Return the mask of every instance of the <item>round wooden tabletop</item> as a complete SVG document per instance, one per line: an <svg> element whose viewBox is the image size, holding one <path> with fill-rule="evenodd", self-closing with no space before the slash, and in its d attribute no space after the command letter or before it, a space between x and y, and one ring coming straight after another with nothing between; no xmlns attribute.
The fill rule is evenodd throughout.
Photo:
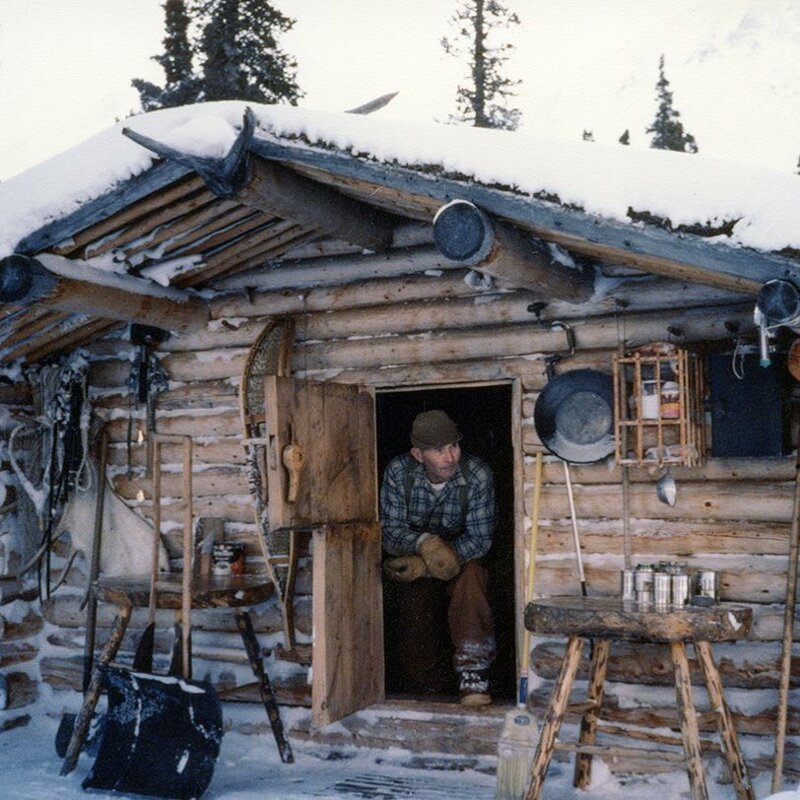
<svg viewBox="0 0 800 800"><path fill-rule="evenodd" d="M274 587L265 575L224 576L193 577L191 588L192 608L237 607L253 605L262 602L272 595ZM95 584L99 600L120 605L130 605L134 607L149 607L150 585L149 576L134 576L102 577ZM182 597L182 576L179 572L159 576L156 582L157 598L157 607L163 609L180 609Z"/></svg>
<svg viewBox="0 0 800 800"><path fill-rule="evenodd" d="M632 640L654 642L728 641L744 638L748 635L752 622L752 611L750 607L728 603L719 603L709 606L667 606L662 609L652 605L640 607L633 601L624 601L617 597L559 596L539 599L528 604L525 610L525 625L528 630L540 634L555 634L593 638Z"/></svg>

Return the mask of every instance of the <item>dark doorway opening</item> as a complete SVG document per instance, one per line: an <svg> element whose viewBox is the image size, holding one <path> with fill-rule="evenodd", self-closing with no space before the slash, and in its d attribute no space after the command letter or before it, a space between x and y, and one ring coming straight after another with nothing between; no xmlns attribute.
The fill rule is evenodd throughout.
<svg viewBox="0 0 800 800"><path fill-rule="evenodd" d="M499 511L498 525L493 546L487 558L498 654L490 675L493 698L513 701L516 696L515 609L514 600L514 452L512 438L512 385L506 384L378 391L376 399L377 464L380 478L389 461L398 454L410 450L409 434L413 420L419 412L441 408L456 422L462 434L462 449L480 457L490 466L494 474ZM394 644L391 600L387 597L385 612L384 636L386 664L386 690L388 696L406 693L397 665Z"/></svg>

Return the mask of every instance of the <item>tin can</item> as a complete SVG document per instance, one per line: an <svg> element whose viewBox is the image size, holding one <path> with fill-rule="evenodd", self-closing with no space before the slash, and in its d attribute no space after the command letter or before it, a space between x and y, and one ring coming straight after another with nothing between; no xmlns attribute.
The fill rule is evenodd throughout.
<svg viewBox="0 0 800 800"><path fill-rule="evenodd" d="M651 589L644 589L636 592L636 602L639 607L647 607L653 605L653 593Z"/></svg>
<svg viewBox="0 0 800 800"><path fill-rule="evenodd" d="M240 543L220 543L214 545L212 555L212 570L214 575L221 576L241 575L244 571L244 545Z"/></svg>
<svg viewBox="0 0 800 800"><path fill-rule="evenodd" d="M653 594L654 604L658 607L665 607L670 603L671 589L670 575L665 572L655 572L653 578Z"/></svg>
<svg viewBox="0 0 800 800"><path fill-rule="evenodd" d="M719 586L718 573L711 570L703 570L697 573L696 595L710 598L716 603L719 598Z"/></svg>
<svg viewBox="0 0 800 800"><path fill-rule="evenodd" d="M676 573L671 576L671 592L672 604L676 606L685 606L689 600L689 576L685 573Z"/></svg>
<svg viewBox="0 0 800 800"><path fill-rule="evenodd" d="M623 600L631 600L635 599L635 570L631 569L623 569L621 572L621 596Z"/></svg>
<svg viewBox="0 0 800 800"><path fill-rule="evenodd" d="M635 588L637 592L647 590L652 591L654 568L650 565L638 565L635 571Z"/></svg>

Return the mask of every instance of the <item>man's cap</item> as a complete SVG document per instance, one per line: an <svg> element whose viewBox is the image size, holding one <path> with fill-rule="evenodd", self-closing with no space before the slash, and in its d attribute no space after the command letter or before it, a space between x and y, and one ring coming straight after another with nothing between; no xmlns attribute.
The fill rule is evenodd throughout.
<svg viewBox="0 0 800 800"><path fill-rule="evenodd" d="M432 410L418 414L413 423L411 433L411 441L413 446L421 449L430 448L436 448L460 441L461 435L456 425L443 410Z"/></svg>

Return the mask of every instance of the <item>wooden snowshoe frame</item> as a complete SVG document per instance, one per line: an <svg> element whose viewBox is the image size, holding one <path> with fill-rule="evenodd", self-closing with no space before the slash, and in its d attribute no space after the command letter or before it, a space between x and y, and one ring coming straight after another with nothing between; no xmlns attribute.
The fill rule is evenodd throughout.
<svg viewBox="0 0 800 800"><path fill-rule="evenodd" d="M285 645L288 650L294 649L295 641L293 598L297 566L298 533L291 530L271 531L268 519L267 447L268 443L266 425L264 380L267 375L287 376L291 374L292 347L294 338L294 321L289 318L276 318L267 323L251 347L243 370L240 388L240 408L243 431L243 445L247 454L248 483L253 499L253 510L267 572L276 589L283 623Z"/></svg>

